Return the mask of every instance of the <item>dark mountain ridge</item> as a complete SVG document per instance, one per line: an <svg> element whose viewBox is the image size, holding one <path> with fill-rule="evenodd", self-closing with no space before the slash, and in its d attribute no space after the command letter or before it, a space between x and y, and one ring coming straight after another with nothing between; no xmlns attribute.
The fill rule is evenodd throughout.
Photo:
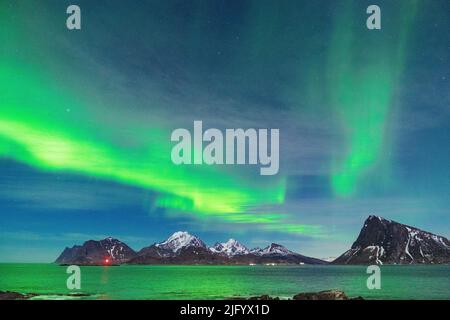
<svg viewBox="0 0 450 320"><path fill-rule="evenodd" d="M327 264L327 262L291 251L279 244L273 243L262 249L258 248L250 249L234 239L208 247L201 239L186 232L177 231L166 240L143 248L137 252L124 243L116 239L108 238L99 241L91 240L87 241L81 246L77 245L64 250L55 262L61 264L95 265L122 264L231 264L241 265L264 264ZM450 263L450 242L447 238L410 226L372 215L366 219L358 237L349 250L334 260L331 264L441 264Z"/></svg>
<svg viewBox="0 0 450 320"><path fill-rule="evenodd" d="M76 245L71 248L66 247L55 262L61 264L97 265L112 264L121 264L127 262L136 255L136 252L127 245L119 240L110 237L99 241L91 240L85 241L82 246Z"/></svg>
<svg viewBox="0 0 450 320"><path fill-rule="evenodd" d="M450 242L447 238L430 233L411 226L405 225L394 221L371 215L366 220L362 228L358 237L349 250L332 262L334 264L441 264L450 263Z"/></svg>
<svg viewBox="0 0 450 320"><path fill-rule="evenodd" d="M256 249L250 250L236 240L232 239L225 243L217 243L212 247L208 247L201 239L186 232L179 231L175 233L166 240L143 248L136 252L118 240L114 239L115 246L111 244L110 238L98 241L91 240L86 241L83 245L65 249L55 262L62 264L97 265L101 265L114 263L119 264L213 264L325 264L326 262L319 259L304 256L289 250L281 245L273 243L263 249ZM114 250L119 249L120 255Z"/></svg>

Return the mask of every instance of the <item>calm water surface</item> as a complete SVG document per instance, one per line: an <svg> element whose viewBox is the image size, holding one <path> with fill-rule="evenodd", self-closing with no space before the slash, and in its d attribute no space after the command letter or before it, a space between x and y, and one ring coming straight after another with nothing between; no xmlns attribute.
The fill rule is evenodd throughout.
<svg viewBox="0 0 450 320"><path fill-rule="evenodd" d="M366 286L367 277L366 268L361 266L133 266L101 267L81 267L81 288L78 292L90 294L86 299L220 299L238 296L248 296L265 294L288 298L300 292L317 291L335 288L343 290L350 296L361 296L372 299L450 299L450 265L428 266L382 266L381 290L368 290ZM50 264L0 264L0 290L40 294L36 299L69 299L64 295L72 292L66 288L66 267Z"/></svg>

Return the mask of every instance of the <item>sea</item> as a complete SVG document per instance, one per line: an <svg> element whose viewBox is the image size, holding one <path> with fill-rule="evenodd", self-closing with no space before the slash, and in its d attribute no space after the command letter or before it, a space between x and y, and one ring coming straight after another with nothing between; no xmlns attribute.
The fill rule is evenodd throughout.
<svg viewBox="0 0 450 320"><path fill-rule="evenodd" d="M256 296L265 294L287 299L300 292L314 292L331 289L341 289L350 297L360 296L366 299L450 299L450 265L398 265L380 266L380 289L368 289L367 282L370 275L365 266L304 265L292 266L267 266L263 265L245 266L186 266L162 265L81 266L80 289L68 290L67 285L67 266L60 266L56 264L32 264L2 263L0 267L0 291L12 291L27 294L37 294L31 299L124 299L128 300L165 299L225 299Z"/></svg>

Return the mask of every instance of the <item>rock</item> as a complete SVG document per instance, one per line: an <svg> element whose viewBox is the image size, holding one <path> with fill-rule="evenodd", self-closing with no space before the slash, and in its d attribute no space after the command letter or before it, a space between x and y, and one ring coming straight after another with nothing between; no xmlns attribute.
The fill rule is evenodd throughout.
<svg viewBox="0 0 450 320"><path fill-rule="evenodd" d="M349 298L343 291L332 289L334 290L328 290L317 292L312 292L300 293L294 296L293 295L293 300L349 300Z"/></svg>
<svg viewBox="0 0 450 320"><path fill-rule="evenodd" d="M317 292L312 292L300 293L294 296L293 296L292 300L364 300L364 298L360 296L354 297L348 297L343 291L335 289L330 289L332 290L328 290ZM234 300L280 300L280 297L274 297L264 294L266 295L247 297L249 298L241 297L231 297L227 299Z"/></svg>
<svg viewBox="0 0 450 320"><path fill-rule="evenodd" d="M26 294L10 291L0 291L0 300L24 300L32 298L40 295L41 294L33 293L26 293ZM73 297L87 297L91 295L92 294L86 293L74 292L76 293L55 293L49 294L50 296ZM47 293L46 296L48 296Z"/></svg>
<svg viewBox="0 0 450 320"><path fill-rule="evenodd" d="M24 294L16 292L8 291L0 291L0 300L23 300L31 298L32 297L37 295L34 294Z"/></svg>
<svg viewBox="0 0 450 320"><path fill-rule="evenodd" d="M73 297L87 297L91 295L87 293L86 293L69 293L68 296Z"/></svg>
<svg viewBox="0 0 450 320"><path fill-rule="evenodd" d="M249 297L248 300L280 300L279 297L272 297L268 295L263 295L259 296Z"/></svg>

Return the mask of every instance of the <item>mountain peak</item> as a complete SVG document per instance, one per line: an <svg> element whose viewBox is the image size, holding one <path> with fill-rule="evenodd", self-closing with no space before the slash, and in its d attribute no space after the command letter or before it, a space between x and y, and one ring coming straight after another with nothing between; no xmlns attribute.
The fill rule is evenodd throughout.
<svg viewBox="0 0 450 320"><path fill-rule="evenodd" d="M102 240L99 241L103 242L120 242L120 240L114 238L110 236L111 237L108 237Z"/></svg>
<svg viewBox="0 0 450 320"><path fill-rule="evenodd" d="M136 255L136 252L127 245L119 240L109 237L102 240L89 240L84 242L83 245L76 245L71 248L66 247L66 248L56 260L57 263L67 264L96 265L100 265L114 263L123 263L128 261Z"/></svg>
<svg viewBox="0 0 450 320"><path fill-rule="evenodd" d="M366 218L366 223L371 222L383 222L381 223L386 222L384 223L388 222L392 222L392 221L383 217L375 215L369 215L367 219Z"/></svg>
<svg viewBox="0 0 450 320"><path fill-rule="evenodd" d="M252 264L321 264L326 263L321 260L304 256L290 251L281 245L273 243L263 249L249 249L234 238L230 239L223 243L218 242L211 248L206 247L205 243L197 237L185 231L177 231L164 241L147 246L136 252L119 240L109 237L102 240L88 240L84 244L65 249L56 260L57 263L66 264L93 265L103 265L127 263L132 264Z"/></svg>
<svg viewBox="0 0 450 320"><path fill-rule="evenodd" d="M370 215L366 220L362 228L358 237L349 250L335 260L333 263L338 264L411 264L446 263L450 262L450 241L444 237L438 236L423 230L379 217Z"/></svg>
<svg viewBox="0 0 450 320"><path fill-rule="evenodd" d="M232 238L230 238L227 242L223 243L216 243L210 250L217 253L221 253L225 254L229 256L239 255L246 254L250 253L250 252L247 247L242 244L236 240Z"/></svg>
<svg viewBox="0 0 450 320"><path fill-rule="evenodd" d="M255 255L259 255L258 256L263 254L263 249L260 248L260 247L257 247L250 249L250 253Z"/></svg>
<svg viewBox="0 0 450 320"><path fill-rule="evenodd" d="M157 247L169 250L176 252L185 247L199 247L206 248L204 242L197 237L190 234L186 231L177 231L171 235L168 239L160 243L156 244Z"/></svg>
<svg viewBox="0 0 450 320"><path fill-rule="evenodd" d="M171 239L183 237L191 237L192 235L188 233L190 232L184 231L177 231L173 233L168 239Z"/></svg>
<svg viewBox="0 0 450 320"><path fill-rule="evenodd" d="M263 254L271 254L284 255L290 254L294 253L292 252L285 247L279 244L275 243L272 243L261 251L263 251Z"/></svg>

